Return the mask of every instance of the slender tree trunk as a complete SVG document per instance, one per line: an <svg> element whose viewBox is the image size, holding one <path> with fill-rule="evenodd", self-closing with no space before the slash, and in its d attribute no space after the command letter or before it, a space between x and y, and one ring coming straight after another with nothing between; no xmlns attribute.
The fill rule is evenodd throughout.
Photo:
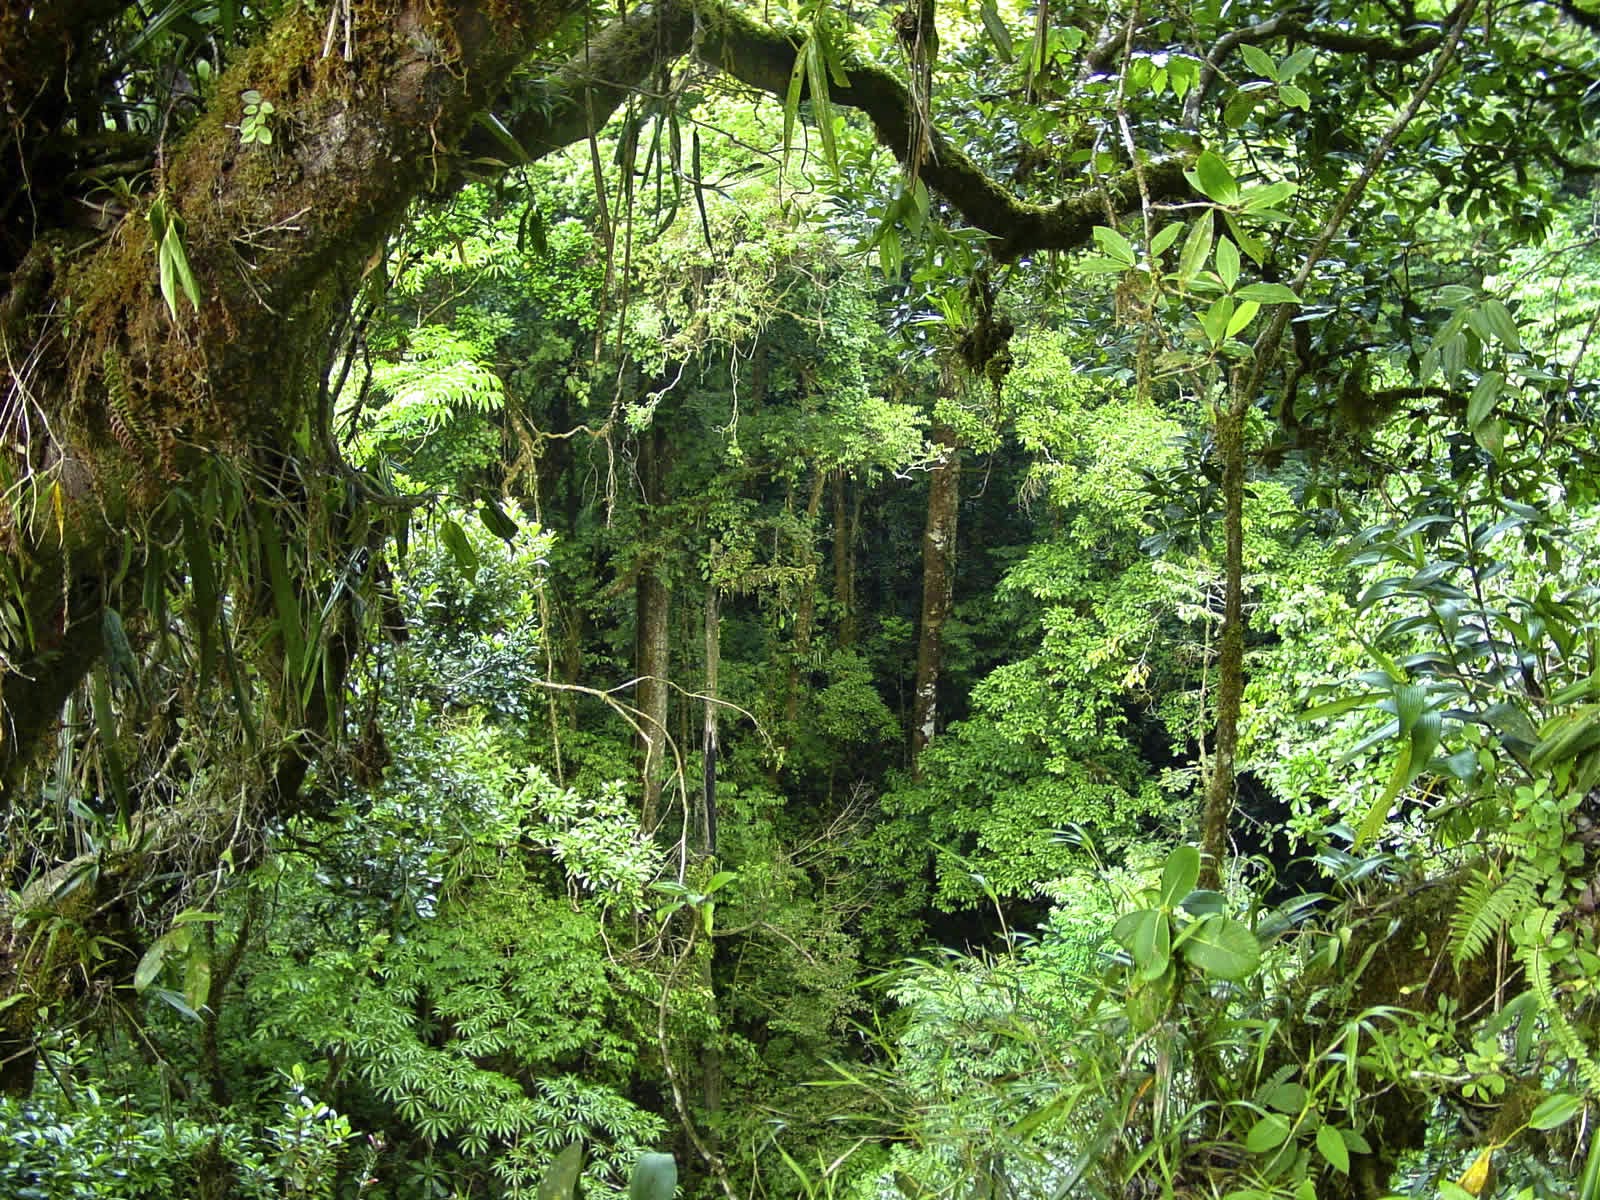
<svg viewBox="0 0 1600 1200"><path fill-rule="evenodd" d="M805 527L807 540L801 548L801 565L810 567L810 578L802 583L796 610L795 632L787 675L785 715L788 728L785 741L791 740L798 720L801 673L809 659L816 610L819 558L812 533L820 507L827 476L819 471L813 478L805 512Z"/></svg>
<svg viewBox="0 0 1600 1200"><path fill-rule="evenodd" d="M646 832L653 832L659 822L663 771L668 738L670 651L670 591L664 580L665 564L648 557L639 570L636 585L636 675L639 680L636 695L641 724L640 747L642 786L641 825ZM639 467L646 505L652 510L661 500L664 454L660 426L654 425L641 436ZM646 536L654 532L652 515L645 520Z"/></svg>
<svg viewBox="0 0 1600 1200"><path fill-rule="evenodd" d="M920 775L921 755L934 736L938 725L937 696L943 656L943 631L952 605L956 555L957 518L959 509L961 449L953 431L942 425L934 429L934 440L944 448L939 461L931 470L926 524L923 540L923 592L913 710L912 741L912 775Z"/></svg>
<svg viewBox="0 0 1600 1200"><path fill-rule="evenodd" d="M1236 778L1235 762L1243 689L1243 511L1244 471L1243 425L1247 402L1245 393L1236 387L1216 410L1216 442L1223 469L1224 537L1224 605L1217 673L1215 732L1203 814L1201 844L1203 863L1199 887L1217 889L1226 857Z"/></svg>
<svg viewBox="0 0 1600 1200"><path fill-rule="evenodd" d="M706 586L704 609L705 663L703 746L703 774L701 796L691 834L691 854L714 867L717 850L717 819L716 792L718 737L717 697L720 656L720 612L715 582ZM718 1148L718 1117L722 1107L723 1073L720 1046L720 1021L715 979L716 941L710 937L701 958L700 977L714 1029L702 1044L701 1059L702 1105L708 1117L706 1139L713 1154Z"/></svg>
<svg viewBox="0 0 1600 1200"><path fill-rule="evenodd" d="M857 634L854 592L854 526L848 504L846 471L841 467L832 476L833 534L832 550L834 585L834 599L839 611L837 634L837 643L841 649L855 645Z"/></svg>
<svg viewBox="0 0 1600 1200"><path fill-rule="evenodd" d="M707 585L704 605L705 641L705 695L702 752L703 780L697 828L693 831L697 840L691 843L702 857L714 857L717 852L717 823L716 790L718 755L718 675L720 659L720 618L718 594L714 582Z"/></svg>

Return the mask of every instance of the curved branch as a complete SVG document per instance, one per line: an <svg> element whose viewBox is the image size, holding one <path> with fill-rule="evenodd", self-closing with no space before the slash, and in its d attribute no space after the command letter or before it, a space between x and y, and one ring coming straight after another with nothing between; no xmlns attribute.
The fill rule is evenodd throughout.
<svg viewBox="0 0 1600 1200"><path fill-rule="evenodd" d="M509 128L530 158L537 158L596 132L629 94L661 63L689 54L740 83L780 98L787 94L802 39L761 24L728 7L665 0L640 7L614 24L538 88ZM991 252L1005 262L1032 252L1074 249L1087 245L1108 204L1122 210L1138 203L1138 187L1132 171L1105 178L1050 205L1023 201L984 171L970 156L935 129L930 131L933 151L917 168L920 179L945 198L968 223L996 238ZM911 164L916 109L908 87L888 70L872 64L846 60L847 82L829 87L831 103L857 109L869 120L879 141L905 166ZM1193 193L1183 174L1188 158L1172 155L1146 165L1145 174L1153 199L1189 198ZM479 135L473 145L488 146L487 135Z"/></svg>
<svg viewBox="0 0 1600 1200"><path fill-rule="evenodd" d="M1438 25L1407 40L1397 41L1378 36L1352 33L1336 28L1309 24L1302 15L1284 14L1231 32L1218 39L1205 60L1198 83L1190 92L1184 107L1185 123L1192 126L1226 59L1242 45L1257 45L1281 38L1294 38L1307 44L1339 54L1361 57L1374 62L1406 63L1414 61L1433 51L1443 42L1445 29L1454 26L1468 0L1462 0Z"/></svg>

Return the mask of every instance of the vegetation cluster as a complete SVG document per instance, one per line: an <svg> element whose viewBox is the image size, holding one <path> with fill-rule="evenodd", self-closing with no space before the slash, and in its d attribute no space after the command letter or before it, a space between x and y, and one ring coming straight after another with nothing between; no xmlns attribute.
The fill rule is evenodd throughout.
<svg viewBox="0 0 1600 1200"><path fill-rule="evenodd" d="M22 180L0 211L0 1193L39 1200L575 1200L1146 1200L1600 1199L1600 345L1600 14L1581 0L1231 0L831 4L656 0L633 9L510 0L0 0L0 146Z"/></svg>

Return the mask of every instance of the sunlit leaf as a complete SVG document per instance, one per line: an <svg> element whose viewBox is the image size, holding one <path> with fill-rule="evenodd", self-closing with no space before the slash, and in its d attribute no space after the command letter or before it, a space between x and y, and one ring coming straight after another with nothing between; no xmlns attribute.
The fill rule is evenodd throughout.
<svg viewBox="0 0 1600 1200"><path fill-rule="evenodd" d="M1224 161L1212 151L1207 150L1200 155L1193 170L1187 173L1196 187L1210 199L1219 204L1230 205L1238 203L1240 199L1240 188L1235 178Z"/></svg>
<svg viewBox="0 0 1600 1200"><path fill-rule="evenodd" d="M1275 81L1279 78L1277 67L1272 57L1254 45L1246 44L1240 47L1241 54L1247 66L1259 76Z"/></svg>
<svg viewBox="0 0 1600 1200"><path fill-rule="evenodd" d="M1528 1127L1535 1130L1543 1131L1553 1129L1566 1124L1581 1112L1584 1106L1583 1098L1567 1094L1557 1094L1548 1097L1539 1104L1528 1119Z"/></svg>

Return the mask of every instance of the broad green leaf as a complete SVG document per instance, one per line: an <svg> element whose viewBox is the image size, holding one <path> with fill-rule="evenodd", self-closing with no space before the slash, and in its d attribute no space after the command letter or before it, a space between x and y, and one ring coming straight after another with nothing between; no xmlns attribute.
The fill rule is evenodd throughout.
<svg viewBox="0 0 1600 1200"><path fill-rule="evenodd" d="M1154 940L1147 960L1136 974L1141 980L1150 981L1157 980L1169 970L1171 962L1172 940L1172 925L1165 915L1161 915L1154 925Z"/></svg>
<svg viewBox="0 0 1600 1200"><path fill-rule="evenodd" d="M1411 759L1407 783L1412 782L1429 767L1442 735L1443 712L1433 707L1421 714L1411 729Z"/></svg>
<svg viewBox="0 0 1600 1200"><path fill-rule="evenodd" d="M1235 291L1236 298L1242 301L1248 300L1263 303L1288 303L1297 304L1301 303L1300 299L1289 286L1279 283L1251 283Z"/></svg>
<svg viewBox="0 0 1600 1200"><path fill-rule="evenodd" d="M161 240L157 248L159 283L161 293L169 311L171 318L175 321L179 319L178 292L175 265L171 254L170 227L169 235Z"/></svg>
<svg viewBox="0 0 1600 1200"><path fill-rule="evenodd" d="M879 232L878 245L880 267L886 279L899 281L903 260L902 241L898 229L887 225Z"/></svg>
<svg viewBox="0 0 1600 1200"><path fill-rule="evenodd" d="M1574 758L1600 745L1600 705L1586 705L1574 712L1563 714L1545 723L1540 730L1540 740L1531 753L1530 764L1537 770L1546 770Z"/></svg>
<svg viewBox="0 0 1600 1200"><path fill-rule="evenodd" d="M521 164L530 164L533 160L521 143L496 114L487 110L481 110L474 115L475 122L482 126L511 155L511 162ZM259 93L245 92L242 98L249 104L253 95L258 103L260 99Z"/></svg>
<svg viewBox="0 0 1600 1200"><path fill-rule="evenodd" d="M1216 259L1217 271L1225 289L1231 291L1237 282L1240 274L1241 262L1238 247L1225 235L1216 242Z"/></svg>
<svg viewBox="0 0 1600 1200"><path fill-rule="evenodd" d="M1259 266L1266 262L1267 248L1263 241L1244 227L1240 221L1231 213L1224 213L1228 227L1239 247L1249 258Z"/></svg>
<svg viewBox="0 0 1600 1200"><path fill-rule="evenodd" d="M1257 105L1261 93L1251 89L1250 84L1236 92L1225 106L1223 115L1224 125L1229 129L1239 129L1249 120Z"/></svg>
<svg viewBox="0 0 1600 1200"><path fill-rule="evenodd" d="M1232 206L1240 201L1240 188L1235 178L1224 161L1214 152L1207 150L1200 155L1193 170L1187 173L1194 185L1208 198L1219 204Z"/></svg>
<svg viewBox="0 0 1600 1200"><path fill-rule="evenodd" d="M107 780L120 813L126 816L131 814L130 793L117 735L117 718L112 700L109 678L110 667L105 664L98 664L91 674L91 706Z"/></svg>
<svg viewBox="0 0 1600 1200"><path fill-rule="evenodd" d="M187 1020L198 1022L201 1018L199 1013L192 1008L181 994L170 989L164 988L152 988L150 994L165 1003L172 1008Z"/></svg>
<svg viewBox="0 0 1600 1200"><path fill-rule="evenodd" d="M180 926L198 923L203 924L212 924L221 922L222 914L215 912L208 912L203 910L189 909L178 914L173 920L174 926Z"/></svg>
<svg viewBox="0 0 1600 1200"><path fill-rule="evenodd" d="M1259 310L1260 306L1256 301L1246 300L1239 304L1227 328L1227 337L1234 337L1241 333L1249 324Z"/></svg>
<svg viewBox="0 0 1600 1200"><path fill-rule="evenodd" d="M1348 1175L1350 1163L1349 1151L1337 1128L1324 1123L1318 1130L1316 1137L1316 1145L1323 1158L1340 1173Z"/></svg>
<svg viewBox="0 0 1600 1200"><path fill-rule="evenodd" d="M1401 790L1411 777L1412 744L1408 741L1402 745L1388 782L1363 819L1357 831L1352 849L1358 850L1376 838L1382 831L1387 821L1389 809Z"/></svg>
<svg viewBox="0 0 1600 1200"><path fill-rule="evenodd" d="M1483 302L1481 309L1488 326L1498 340L1510 350L1517 351L1521 349L1520 339L1515 322L1505 305L1498 298L1490 297Z"/></svg>
<svg viewBox="0 0 1600 1200"><path fill-rule="evenodd" d="M796 56L784 102L783 145L786 156L794 144L794 128L798 118L799 106L804 87L807 65L810 57L807 52L807 47L802 46Z"/></svg>
<svg viewBox="0 0 1600 1200"><path fill-rule="evenodd" d="M185 998L192 1009L198 1011L206 1005L209 995L211 976L210 958L204 941L196 940L189 946L185 968L184 991Z"/></svg>
<svg viewBox="0 0 1600 1200"><path fill-rule="evenodd" d="M583 1163L583 1146L580 1140L569 1144L556 1156L540 1182L537 1193L537 1200L574 1200Z"/></svg>
<svg viewBox="0 0 1600 1200"><path fill-rule="evenodd" d="M439 535L440 539L453 558L458 568L470 579L475 578L479 563L478 557L475 550L463 529L453 519L446 519L440 524Z"/></svg>
<svg viewBox="0 0 1600 1200"><path fill-rule="evenodd" d="M1277 1112L1292 1116L1300 1114L1305 1108L1308 1097L1307 1089L1299 1083L1290 1081L1279 1084L1263 1099L1266 1106Z"/></svg>
<svg viewBox="0 0 1600 1200"><path fill-rule="evenodd" d="M479 511L479 515L485 526L493 535L509 542L513 541L519 532L519 526L492 498L485 497Z"/></svg>
<svg viewBox="0 0 1600 1200"><path fill-rule="evenodd" d="M1426 707L1426 691L1420 684L1405 683L1394 686L1391 698L1394 711L1399 723L1400 733L1408 733Z"/></svg>
<svg viewBox="0 0 1600 1200"><path fill-rule="evenodd" d="M1260 945L1253 932L1242 922L1220 915L1201 918L1183 943L1183 953L1191 963L1207 974L1225 980L1236 981L1244 979L1254 973L1260 962Z"/></svg>
<svg viewBox="0 0 1600 1200"><path fill-rule="evenodd" d="M1280 1114L1273 1113L1261 1117L1247 1134L1246 1147L1250 1152L1258 1154L1272 1150L1283 1144L1289 1137L1291 1129L1289 1122Z"/></svg>
<svg viewBox="0 0 1600 1200"><path fill-rule="evenodd" d="M1284 83L1279 85L1278 92L1279 96L1286 105L1299 108L1305 111L1310 111L1311 103L1309 95L1299 87L1290 83Z"/></svg>
<svg viewBox="0 0 1600 1200"><path fill-rule="evenodd" d="M1488 417L1501 393L1504 381L1504 375L1498 371L1487 371L1481 376L1472 393L1468 403L1466 417L1469 428L1475 429Z"/></svg>
<svg viewBox="0 0 1600 1200"><path fill-rule="evenodd" d="M1313 46L1303 46L1278 64L1279 73L1278 78L1282 80L1288 80L1299 74L1313 62L1316 52Z"/></svg>
<svg viewBox="0 0 1600 1200"><path fill-rule="evenodd" d="M1196 889L1187 894L1181 902L1181 907L1193 916L1201 917L1226 911L1226 900L1222 893L1209 889Z"/></svg>
<svg viewBox="0 0 1600 1200"><path fill-rule="evenodd" d="M1212 304L1206 313L1200 318L1202 327L1212 346L1220 346L1225 339L1228 325L1232 318L1234 310L1234 303L1231 297L1224 296Z"/></svg>
<svg viewBox="0 0 1600 1200"><path fill-rule="evenodd" d="M1491 453L1498 460L1503 455L1508 425L1504 419L1494 418L1484 422L1472 431L1475 439L1483 448Z"/></svg>
<svg viewBox="0 0 1600 1200"><path fill-rule="evenodd" d="M1158 910L1143 910L1133 932L1132 944L1130 950L1138 976L1144 979L1153 979L1164 973L1170 960L1171 942L1169 921L1165 913Z"/></svg>
<svg viewBox="0 0 1600 1200"><path fill-rule="evenodd" d="M152 202L147 214L147 220L152 230L152 244L159 248L166 234L168 219L168 213L164 194L156 197Z"/></svg>
<svg viewBox="0 0 1600 1200"><path fill-rule="evenodd" d="M1567 1094L1557 1094L1548 1097L1537 1106L1528 1120L1528 1128L1540 1131L1550 1130L1566 1124L1571 1120L1583 1109L1584 1103L1580 1097Z"/></svg>
<svg viewBox="0 0 1600 1200"><path fill-rule="evenodd" d="M1194 889L1200 872L1201 858L1198 849L1190 845L1180 845L1170 853L1163 870L1159 904L1166 909L1175 906Z"/></svg>
<svg viewBox="0 0 1600 1200"><path fill-rule="evenodd" d="M1008 64L1015 61L1015 53L1010 33L998 12L994 0L988 0L980 6L980 18L993 43L1002 62Z"/></svg>
<svg viewBox="0 0 1600 1200"><path fill-rule="evenodd" d="M193 275L182 239L185 229L184 223L175 216L170 222L162 242L162 253L169 262L178 282L194 309L201 307L197 283ZM169 303L176 305L169 297Z"/></svg>
<svg viewBox="0 0 1600 1200"><path fill-rule="evenodd" d="M825 28L819 16L819 20L807 45L810 61L807 66L807 77L814 121L822 144L825 161L833 174L838 175L838 156L834 125L834 117L828 81L829 65L826 51Z"/></svg>
<svg viewBox="0 0 1600 1200"><path fill-rule="evenodd" d="M1241 54L1247 66L1258 75L1276 82L1279 77L1278 69L1272 58L1257 46L1246 44L1241 47Z"/></svg>
<svg viewBox="0 0 1600 1200"><path fill-rule="evenodd" d="M1181 101L1198 80L1201 66L1197 60L1186 56L1176 56L1168 60L1167 66L1169 82L1175 96Z"/></svg>
<svg viewBox="0 0 1600 1200"><path fill-rule="evenodd" d="M1383 693L1371 692L1341 698L1310 707L1297 714L1297 720L1304 722L1329 718L1359 708L1371 707L1375 702L1383 698Z"/></svg>
<svg viewBox="0 0 1600 1200"><path fill-rule="evenodd" d="M1153 236L1150 243L1150 252L1152 259L1160 256L1174 243L1184 227L1183 222L1175 222L1164 227Z"/></svg>
<svg viewBox="0 0 1600 1200"><path fill-rule="evenodd" d="M1194 222L1185 241L1180 257L1178 272L1181 281L1186 284L1195 278L1210 256L1214 237L1214 212L1209 209Z"/></svg>
<svg viewBox="0 0 1600 1200"><path fill-rule="evenodd" d="M640 1156L631 1175L628 1192L629 1200L673 1200L677 1185L677 1169L674 1155L658 1153L647 1153Z"/></svg>
<svg viewBox="0 0 1600 1200"><path fill-rule="evenodd" d="M169 936L164 934L151 944L136 967L133 982L136 992L143 993L159 975L171 944Z"/></svg>
<svg viewBox="0 0 1600 1200"><path fill-rule="evenodd" d="M1092 232L1094 240L1106 256L1128 267L1135 266L1136 256L1133 247L1125 237L1116 230L1103 226L1095 226Z"/></svg>
<svg viewBox="0 0 1600 1200"><path fill-rule="evenodd" d="M1130 265L1115 259L1102 255L1087 255L1077 261L1079 270L1087 274L1101 275L1106 274L1123 274Z"/></svg>
<svg viewBox="0 0 1600 1200"><path fill-rule="evenodd" d="M1252 213L1271 208L1293 195L1297 188L1292 182L1280 181L1276 183L1248 189L1243 195L1243 207L1246 212Z"/></svg>

